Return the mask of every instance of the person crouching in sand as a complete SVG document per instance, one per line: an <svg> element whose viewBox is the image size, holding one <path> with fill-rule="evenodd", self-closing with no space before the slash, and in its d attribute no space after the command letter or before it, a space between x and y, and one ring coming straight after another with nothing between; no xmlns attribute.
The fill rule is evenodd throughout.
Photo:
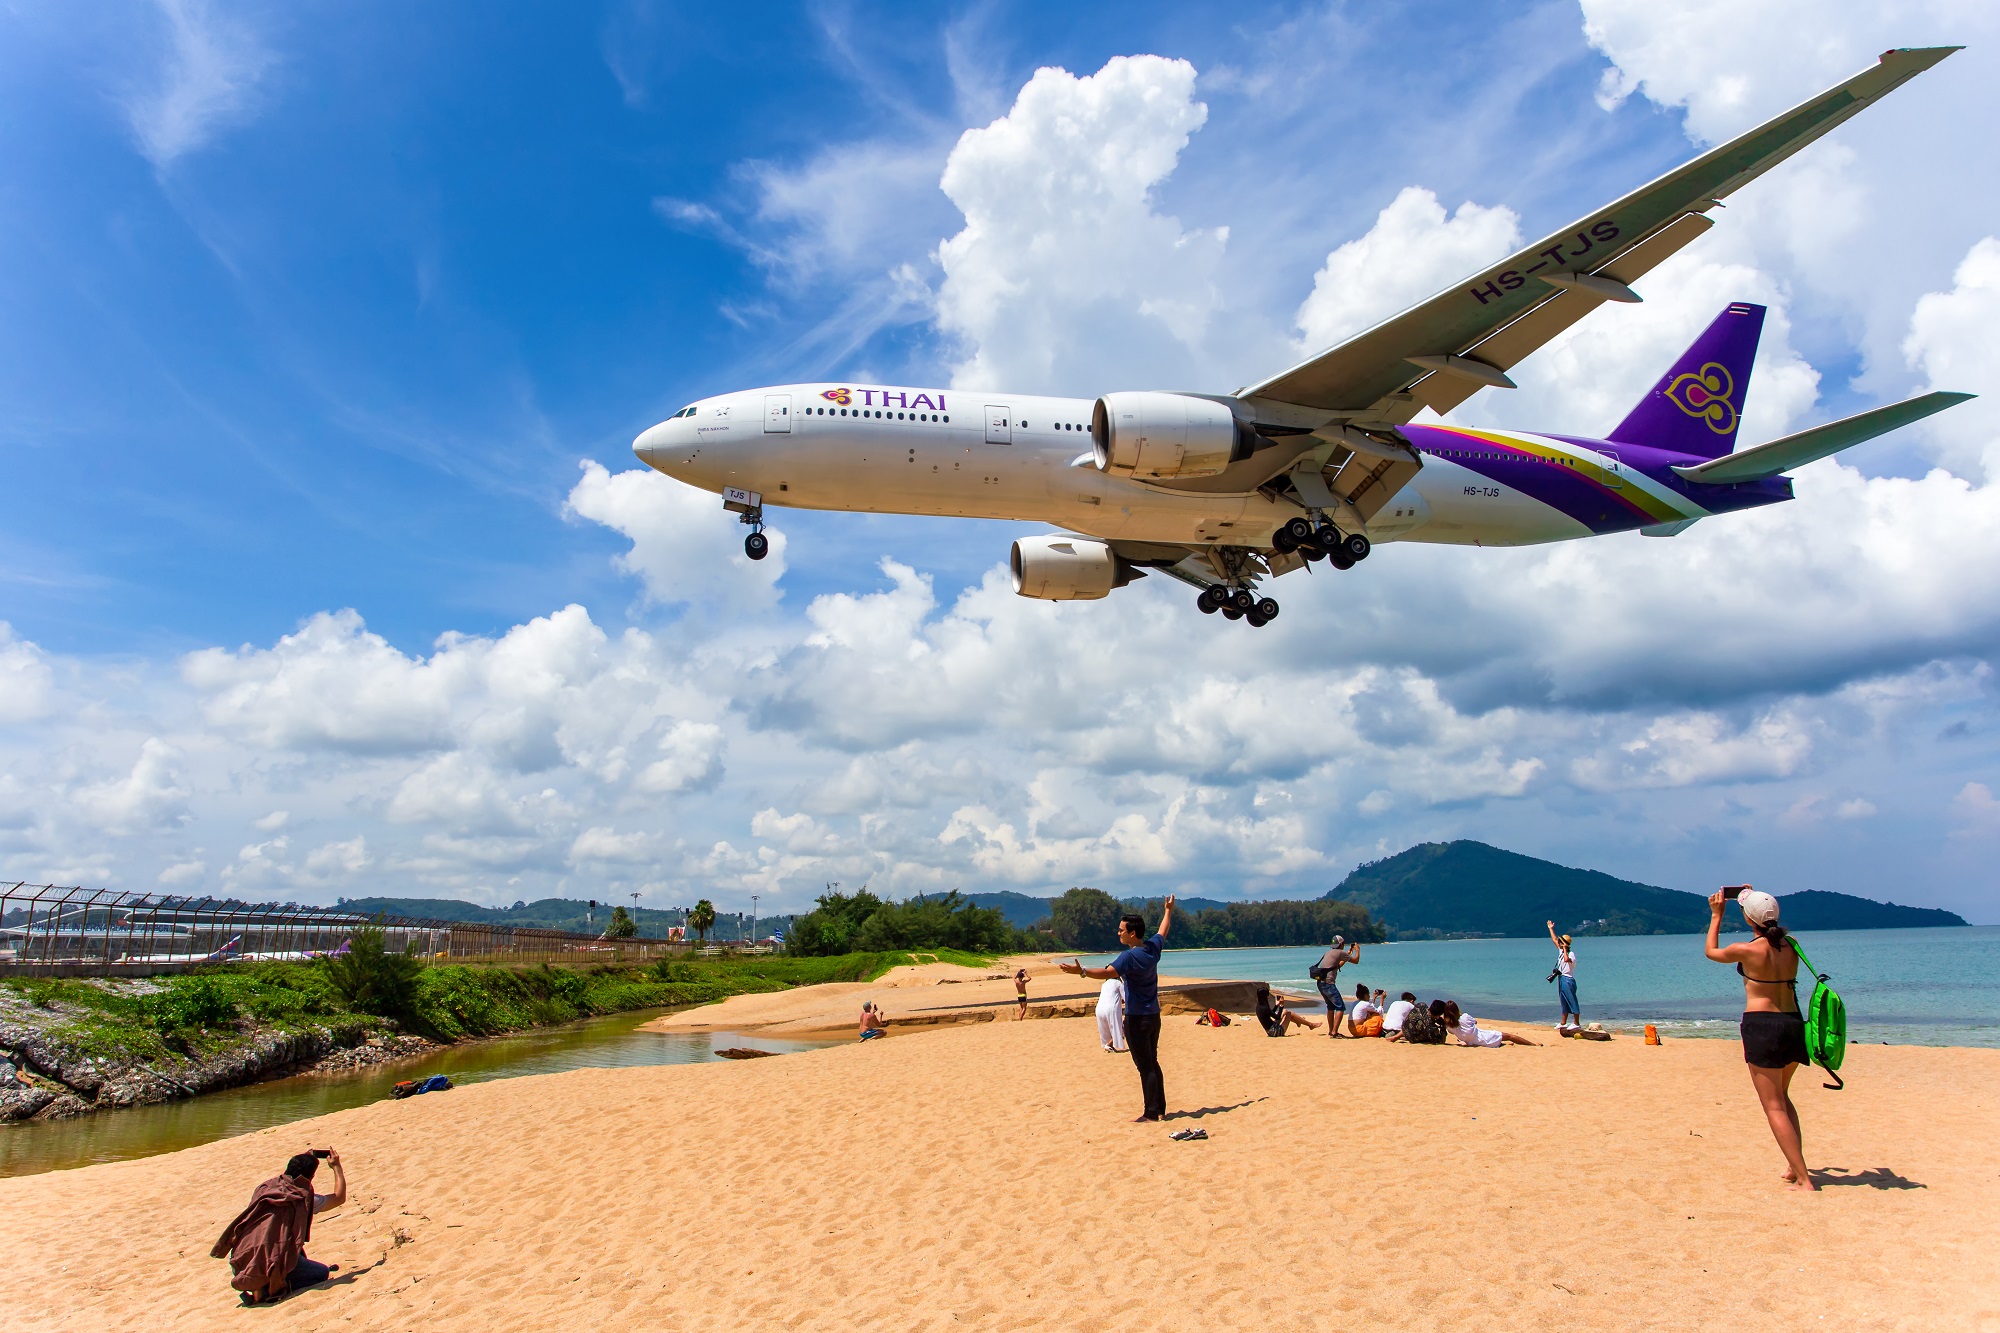
<svg viewBox="0 0 2000 1333"><path fill-rule="evenodd" d="M1720 946L1719 935L1726 899L1721 890L1710 897L1711 916L1704 955L1714 962L1735 963L1744 983L1745 1007L1740 1026L1744 1056L1756 1092L1788 1167L1782 1179L1794 1190L1817 1191L1803 1159L1801 1122L1788 1090L1798 1066L1810 1060L1796 989L1800 959L1779 919L1778 899L1746 885L1738 890L1737 902L1755 935L1751 941Z"/></svg>
<svg viewBox="0 0 2000 1333"><path fill-rule="evenodd" d="M1062 972L1101 980L1122 979L1126 990L1125 1037L1142 1085L1143 1111L1135 1122L1157 1122L1165 1116L1164 1078L1157 1055L1161 1024L1157 979L1158 964L1169 928L1175 896L1166 896L1160 925L1154 935L1142 937L1143 917L1127 913L1119 919L1118 938L1123 950L1106 968L1086 968L1076 958L1058 965Z"/></svg>
<svg viewBox="0 0 2000 1333"><path fill-rule="evenodd" d="M272 1301L326 1280L339 1266L314 1262L303 1255L314 1215L344 1204L348 1193L340 1155L329 1148L298 1153L287 1162L283 1173L258 1185L245 1209L229 1224L211 1251L211 1257L230 1259L233 1287L240 1292L244 1306ZM333 1171L334 1193L314 1194L311 1185L322 1157Z"/></svg>
<svg viewBox="0 0 2000 1333"><path fill-rule="evenodd" d="M874 1005L872 1001L866 1001L863 1006L859 1021L859 1039L863 1041L884 1037L886 1033L886 1027L882 1014Z"/></svg>

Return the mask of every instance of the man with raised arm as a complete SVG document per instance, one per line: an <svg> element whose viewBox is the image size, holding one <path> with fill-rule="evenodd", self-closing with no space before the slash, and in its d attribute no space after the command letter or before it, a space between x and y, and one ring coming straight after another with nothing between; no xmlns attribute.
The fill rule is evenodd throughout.
<svg viewBox="0 0 2000 1333"><path fill-rule="evenodd" d="M1106 968L1086 968L1076 959L1059 965L1063 972L1102 980L1117 977L1123 981L1126 993L1125 1036L1142 1085L1143 1111L1135 1122L1156 1122L1164 1118L1166 1102L1158 1051L1161 1022L1156 970L1169 928L1175 896L1167 895L1158 929L1152 936L1143 936L1143 917L1126 913L1119 922L1118 937L1123 950Z"/></svg>

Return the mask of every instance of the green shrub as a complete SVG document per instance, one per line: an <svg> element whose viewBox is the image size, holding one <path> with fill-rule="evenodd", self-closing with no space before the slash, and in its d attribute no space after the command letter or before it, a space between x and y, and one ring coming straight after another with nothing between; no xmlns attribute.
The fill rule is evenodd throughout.
<svg viewBox="0 0 2000 1333"><path fill-rule="evenodd" d="M159 992L148 998L147 1006L154 1026L162 1032L172 1032L196 1028L222 1027L233 1023L238 1015L238 1006L213 976L197 974L175 977Z"/></svg>
<svg viewBox="0 0 2000 1333"><path fill-rule="evenodd" d="M421 960L410 955L391 953L386 947L386 934L378 927L368 926L357 929L349 940L347 953L321 960L328 983L350 1008L391 1018L409 1015L416 997L418 980L425 970Z"/></svg>

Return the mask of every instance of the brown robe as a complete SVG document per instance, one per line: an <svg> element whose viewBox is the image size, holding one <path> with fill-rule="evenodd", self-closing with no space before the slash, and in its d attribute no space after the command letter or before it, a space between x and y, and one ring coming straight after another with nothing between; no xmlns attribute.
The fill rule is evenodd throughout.
<svg viewBox="0 0 2000 1333"><path fill-rule="evenodd" d="M295 1267L310 1236L313 1201L311 1185L282 1174L258 1185L247 1207L227 1227L211 1251L211 1258L229 1258L233 1275L231 1285L236 1290L258 1294L283 1283Z"/></svg>

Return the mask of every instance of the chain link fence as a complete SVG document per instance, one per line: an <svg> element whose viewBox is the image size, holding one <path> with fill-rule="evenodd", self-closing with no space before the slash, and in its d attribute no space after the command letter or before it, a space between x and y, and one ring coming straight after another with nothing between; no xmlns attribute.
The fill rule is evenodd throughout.
<svg viewBox="0 0 2000 1333"><path fill-rule="evenodd" d="M155 975L199 964L251 960L304 960L341 953L359 927L374 925L384 930L386 948L440 962L527 963L638 963L688 951L685 944L655 939L612 939L558 930L381 915L366 916L338 909L290 904L267 904L63 886L0 883L0 975Z"/></svg>

